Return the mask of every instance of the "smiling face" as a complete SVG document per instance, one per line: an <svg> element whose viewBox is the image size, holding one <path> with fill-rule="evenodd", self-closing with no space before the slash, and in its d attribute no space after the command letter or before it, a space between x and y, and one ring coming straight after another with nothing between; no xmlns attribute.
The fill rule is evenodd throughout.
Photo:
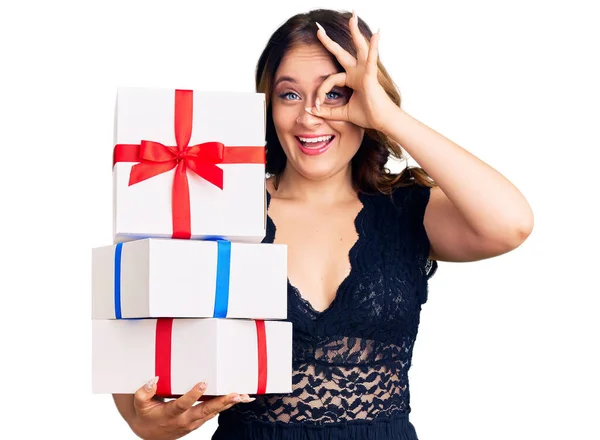
<svg viewBox="0 0 600 440"><path fill-rule="evenodd" d="M313 180L323 180L338 174L349 172L350 162L358 150L364 136L364 129L349 122L328 120L313 116L306 112L305 107L313 107L318 88L327 76L337 73L337 69L328 51L320 45L302 45L289 49L276 72L272 98L272 116L277 135L287 158L286 168L290 167L305 178ZM344 106L351 96L351 89L335 87L327 95L321 106Z"/></svg>

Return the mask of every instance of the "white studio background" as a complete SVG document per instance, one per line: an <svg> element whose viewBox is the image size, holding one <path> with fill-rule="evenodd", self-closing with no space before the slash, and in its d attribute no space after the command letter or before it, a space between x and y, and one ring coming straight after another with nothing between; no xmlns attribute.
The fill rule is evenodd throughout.
<svg viewBox="0 0 600 440"><path fill-rule="evenodd" d="M122 1L4 3L0 8L1 59L0 106L2 233L1 311L3 432L18 432L18 438L135 438L119 416L109 396L91 394L91 329L90 322L91 248L111 243L112 187L111 173L113 111L116 88L122 85L253 91L255 63L270 34L290 16L316 7L355 10L375 30L381 28L380 56L400 88L405 111L470 151L506 175L529 199L535 214L535 231L521 248L495 259L467 264L442 263L430 286L429 301L424 307L411 373L412 420L421 440L462 439L566 439L591 440L600 438L598 358L600 291L598 284L598 186L595 179L600 143L598 130L600 92L597 58L600 33L591 2L481 1L378 1L265 2ZM217 424L215 419L186 438L209 439Z"/></svg>

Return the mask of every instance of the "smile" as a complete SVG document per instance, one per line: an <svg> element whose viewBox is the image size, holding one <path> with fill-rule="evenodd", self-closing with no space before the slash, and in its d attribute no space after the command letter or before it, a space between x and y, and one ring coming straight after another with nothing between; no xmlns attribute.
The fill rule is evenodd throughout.
<svg viewBox="0 0 600 440"><path fill-rule="evenodd" d="M325 135L327 136L312 137L311 138L294 136L301 152L308 155L318 155L323 153L331 146L332 142L335 137L334 135Z"/></svg>

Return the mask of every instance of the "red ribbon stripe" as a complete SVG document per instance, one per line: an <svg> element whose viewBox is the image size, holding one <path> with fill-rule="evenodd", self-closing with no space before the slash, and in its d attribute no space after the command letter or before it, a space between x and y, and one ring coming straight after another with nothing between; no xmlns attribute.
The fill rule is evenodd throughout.
<svg viewBox="0 0 600 440"><path fill-rule="evenodd" d="M162 318L157 320L156 325L155 348L155 376L159 376L156 395L161 396L171 396L171 350L172 332L173 318Z"/></svg>
<svg viewBox="0 0 600 440"><path fill-rule="evenodd" d="M265 323L263 320L256 320L257 343L258 357L258 375L257 394L266 394L267 378L267 347Z"/></svg>

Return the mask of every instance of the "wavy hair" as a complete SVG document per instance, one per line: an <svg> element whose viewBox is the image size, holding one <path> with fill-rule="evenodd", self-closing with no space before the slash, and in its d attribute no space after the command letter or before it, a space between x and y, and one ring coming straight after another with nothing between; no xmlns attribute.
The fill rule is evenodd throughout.
<svg viewBox="0 0 600 440"><path fill-rule="evenodd" d="M324 28L328 35L344 49L356 58L357 53L348 24L352 14L346 11L338 11L326 9L317 9L304 13L298 14L290 18L277 29L270 38L256 65L255 78L256 92L265 94L267 111L266 126L266 173L275 176L275 186L286 165L287 159L276 133L273 121L271 99L276 72L286 53L291 49L299 45L322 45L316 35L317 27L315 22L319 22ZM406 166L400 173L391 173L386 164L390 156L398 160L405 159L401 146L384 133L371 129L366 129L361 145L351 162L353 185L356 191L390 193L397 187L411 185L416 183L429 187L437 186L433 180L422 168ZM399 106L401 102L400 93L382 63L378 60L378 80L392 101ZM361 34L369 41L373 33L365 22L359 16L358 25ZM339 73L345 71L332 53L331 58Z"/></svg>

